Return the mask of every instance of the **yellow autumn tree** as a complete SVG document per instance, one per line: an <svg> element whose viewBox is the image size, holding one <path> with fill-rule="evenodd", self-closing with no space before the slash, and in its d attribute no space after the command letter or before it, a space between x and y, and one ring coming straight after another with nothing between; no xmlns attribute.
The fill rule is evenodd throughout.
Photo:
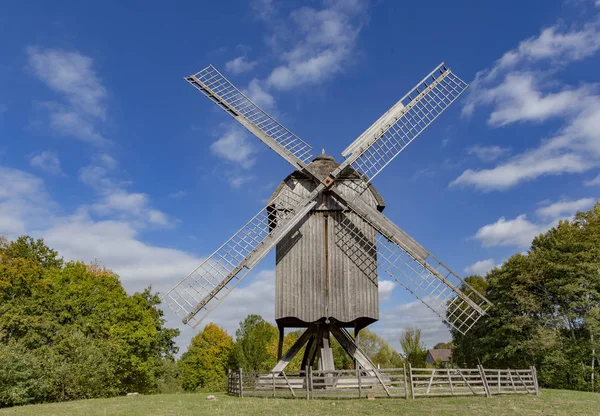
<svg viewBox="0 0 600 416"><path fill-rule="evenodd" d="M225 382L227 375L227 370L230 365L233 346L233 341L231 336L223 329L213 323L208 323L203 330L192 339L191 344L179 361L179 365L182 388L189 391L196 390L200 388L207 389L213 389L221 387Z"/></svg>

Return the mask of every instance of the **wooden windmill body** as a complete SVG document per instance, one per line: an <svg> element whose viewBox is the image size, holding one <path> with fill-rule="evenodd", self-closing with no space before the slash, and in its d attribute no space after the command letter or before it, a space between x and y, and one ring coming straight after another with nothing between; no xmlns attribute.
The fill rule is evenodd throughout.
<svg viewBox="0 0 600 416"><path fill-rule="evenodd" d="M167 305L182 318L183 322L195 327L213 310L272 249L276 249L276 302L275 319L279 328L279 360L271 375L280 374L295 355L304 347L303 369L318 359L319 367L326 370L333 369L333 358L329 342L331 333L351 357L371 375L378 376L377 368L359 349L356 340L357 332L379 319L378 273L384 273L407 290L456 331L465 334L490 306L490 302L383 214L384 201L370 182L425 129L463 93L468 86L442 63L421 81L348 146L342 154L346 159L339 165L331 156L321 155L313 159L311 147L261 109L212 66L186 78L188 82L293 166L295 170L277 188L265 206L228 240L165 295ZM284 355L282 349L285 328L305 328L301 336ZM354 328L354 337L347 331Z"/></svg>
<svg viewBox="0 0 600 416"><path fill-rule="evenodd" d="M322 369L333 369L333 360L326 357L332 354L328 343L330 327L353 328L356 336L361 329L379 319L379 302L377 269L376 230L359 216L325 193L320 201L301 222L296 225L276 246L276 280L275 317L280 333L280 356L282 348L281 341L286 328L311 328L311 337L305 350L304 363L310 365L317 358ZM361 199L372 208L382 211L385 206L383 199L371 184L367 183L355 170L347 169L338 179L345 192ZM290 174L277 188L269 200L274 201L282 194L291 193L297 198L305 198L315 189L315 182L300 170ZM324 154L315 158L308 166L321 177L325 178L340 165L331 157ZM362 236L362 244L356 245L352 234L345 233L348 223ZM277 207L270 206L275 218ZM312 355L310 346L314 343L316 347Z"/></svg>

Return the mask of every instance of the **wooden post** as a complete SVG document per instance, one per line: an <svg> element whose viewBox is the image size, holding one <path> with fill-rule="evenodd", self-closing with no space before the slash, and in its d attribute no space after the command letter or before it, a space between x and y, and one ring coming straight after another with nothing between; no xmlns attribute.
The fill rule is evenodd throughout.
<svg viewBox="0 0 600 416"><path fill-rule="evenodd" d="M452 380L452 376L450 372L450 369L447 369L447 373L450 387L451 391L451 393L454 397L454 390Z"/></svg>
<svg viewBox="0 0 600 416"><path fill-rule="evenodd" d="M498 394L502 393L501 392L501 371L499 368L498 373Z"/></svg>
<svg viewBox="0 0 600 416"><path fill-rule="evenodd" d="M403 363L404 382L405 392L405 399L407 400L409 399L408 394L409 394L408 381L406 369L406 365L407 364Z"/></svg>
<svg viewBox="0 0 600 416"><path fill-rule="evenodd" d="M489 387L487 383L487 379L485 373L485 372L481 364L478 365L479 372L481 376L483 384L484 389L486 394L486 397L491 397L491 392L489 391Z"/></svg>
<svg viewBox="0 0 600 416"><path fill-rule="evenodd" d="M284 327L280 326L278 326L279 333L278 348L277 358L278 362L281 360L283 351L284 335Z"/></svg>
<svg viewBox="0 0 600 416"><path fill-rule="evenodd" d="M309 367L307 364L305 367L305 378L306 396L307 400L310 400L310 382Z"/></svg>
<svg viewBox="0 0 600 416"><path fill-rule="evenodd" d="M228 394L232 394L232 385L231 378L232 380L231 373L231 369L228 369L227 375L228 385L227 389Z"/></svg>
<svg viewBox="0 0 600 416"><path fill-rule="evenodd" d="M356 368L358 383L359 399L362 398L362 387L361 382L360 367L360 363L357 362L356 364Z"/></svg>
<svg viewBox="0 0 600 416"><path fill-rule="evenodd" d="M239 397L243 398L243 371L241 367L239 369Z"/></svg>
<svg viewBox="0 0 600 416"><path fill-rule="evenodd" d="M273 372L271 373L272 383L273 397L276 397L275 379L275 373Z"/></svg>
<svg viewBox="0 0 600 416"><path fill-rule="evenodd" d="M534 386L536 393L536 395L539 395L539 386L537 378L537 372L535 366L531 366L533 382L534 382Z"/></svg>
<svg viewBox="0 0 600 416"><path fill-rule="evenodd" d="M409 375L411 390L411 397L414 401L415 396L414 389L412 373L412 367L409 361Z"/></svg>

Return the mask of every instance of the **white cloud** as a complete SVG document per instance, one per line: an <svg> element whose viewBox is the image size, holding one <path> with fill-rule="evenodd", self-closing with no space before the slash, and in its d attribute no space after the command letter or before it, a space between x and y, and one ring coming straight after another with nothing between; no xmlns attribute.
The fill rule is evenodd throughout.
<svg viewBox="0 0 600 416"><path fill-rule="evenodd" d="M275 8L273 0L251 0L251 6L254 13L257 18L263 20L269 20L275 13Z"/></svg>
<svg viewBox="0 0 600 416"><path fill-rule="evenodd" d="M475 239L479 240L484 247L499 246L516 246L522 248L528 247L531 243L534 237L542 233L551 228L552 224L541 225L537 225L527 220L526 215L523 214L511 220L507 220L503 217L494 223L485 225L478 230L474 237Z"/></svg>
<svg viewBox="0 0 600 416"><path fill-rule="evenodd" d="M187 194L187 192L182 190L181 190L170 193L168 196L169 198L178 199L185 197Z"/></svg>
<svg viewBox="0 0 600 416"><path fill-rule="evenodd" d="M493 161L510 151L510 149L501 147L496 145L490 146L475 145L467 149L467 153L474 155L482 161L487 162Z"/></svg>
<svg viewBox="0 0 600 416"><path fill-rule="evenodd" d="M98 145L104 145L110 142L98 132L97 123L105 120L107 108L106 102L107 91L92 67L93 63L92 59L77 52L66 51L58 49L44 49L37 47L30 47L26 50L28 57L28 65L34 76L51 89L62 95L67 103L50 102L44 103L44 107L48 110L50 125L56 132Z"/></svg>
<svg viewBox="0 0 600 416"><path fill-rule="evenodd" d="M548 175L559 175L567 173L581 173L600 165L600 97L597 84L581 84L576 88L562 83L555 78L556 73L570 62L581 60L595 54L600 48L600 32L598 24L594 22L577 29L565 30L558 26L544 29L539 36L521 42L517 48L508 52L490 69L478 73L462 113L469 115L479 105L492 107L488 121L492 128L516 123L533 122L538 123L557 118L563 125L556 133L544 139L535 147L502 161L495 168L478 170L467 169L450 185L468 185L484 191L507 189L520 183ZM546 64L551 66L544 71L540 66Z"/></svg>
<svg viewBox="0 0 600 416"><path fill-rule="evenodd" d="M111 142L104 137L98 131L94 122L77 111L70 110L56 103L45 103L45 107L49 109L49 115L50 127L59 133L65 136L74 138L81 141L96 145L106 145Z"/></svg>
<svg viewBox="0 0 600 416"><path fill-rule="evenodd" d="M59 158L56 152L52 151L43 151L36 154L31 155L29 159L30 165L39 169L46 172L57 175L61 174L62 172Z"/></svg>
<svg viewBox="0 0 600 416"><path fill-rule="evenodd" d="M596 199L592 198L581 198L583 199L568 201L570 200L562 200L543 207L536 210L536 214L546 218L550 218L553 219L566 216L570 217L571 216L578 211L585 211L592 207L597 201Z"/></svg>
<svg viewBox="0 0 600 416"><path fill-rule="evenodd" d="M51 212L55 205L49 198L47 191L41 179L33 175L20 170L8 168L0 166L0 177L3 179L0 182L0 233L10 238L14 238L26 232L30 225L36 226L45 223L51 215Z"/></svg>
<svg viewBox="0 0 600 416"><path fill-rule="evenodd" d="M588 186L595 186L600 185L600 173L599 175L592 179L585 182L585 185Z"/></svg>
<svg viewBox="0 0 600 416"><path fill-rule="evenodd" d="M144 193L128 191L124 188L132 183L116 179L118 164L116 160L107 154L99 154L95 156L92 164L84 167L80 170L79 179L97 192L99 198L98 202L81 206L79 210L87 215L95 215L105 218L109 217L123 220L136 221L136 226L148 225L170 227L175 225L175 221L163 212L152 207L149 196Z"/></svg>
<svg viewBox="0 0 600 416"><path fill-rule="evenodd" d="M186 275L199 264L200 259L178 250L148 245L138 240L138 231L125 221L106 220L98 221L73 216L58 220L51 228L37 231L48 243L68 259L90 262L96 259L102 264L116 272L126 284L137 281L142 282L146 286L153 282L162 280L174 285L179 280Z"/></svg>
<svg viewBox="0 0 600 416"><path fill-rule="evenodd" d="M86 207L93 213L106 217L116 217L122 219L138 220L152 225L163 226L171 226L174 224L165 213L159 210L151 208L149 196L142 193L131 193L121 189L114 189L105 191L100 201Z"/></svg>
<svg viewBox="0 0 600 416"><path fill-rule="evenodd" d="M27 47L28 62L35 76L52 89L65 95L71 105L85 113L101 119L105 117L106 109L105 99L108 93L92 68L93 60L77 52L70 52L58 49L42 49L38 47Z"/></svg>
<svg viewBox="0 0 600 416"><path fill-rule="evenodd" d="M541 176L583 172L591 167L587 161L578 154L554 154L545 149L540 148L519 155L493 168L478 170L468 169L452 182L450 186L469 185L483 191L498 190L505 190L521 182L535 179Z"/></svg>
<svg viewBox="0 0 600 416"><path fill-rule="evenodd" d="M473 238L477 239L484 247L501 246L515 246L521 248L525 248L529 247L534 237L547 231L558 224L560 220L570 220L577 211L589 209L597 202L592 198L583 198L575 201L563 200L550 204L537 209L536 214L542 218L541 222L535 223L528 220L526 215L522 214L513 219L507 220L504 216L493 223L485 225L478 230Z"/></svg>
<svg viewBox="0 0 600 416"><path fill-rule="evenodd" d="M485 276L489 271L498 266L496 265L494 260L490 258L491 259L481 260L476 262L469 266L464 269L465 273L472 275L476 275Z"/></svg>
<svg viewBox="0 0 600 416"><path fill-rule="evenodd" d="M292 47L281 55L284 63L273 70L267 79L268 85L281 90L287 90L306 85L318 84L331 77L343 69L355 47L355 43L366 14L366 1L332 1L326 2L326 7L319 10L309 7L305 7L292 11L291 18L300 34L295 38L299 39Z"/></svg>
<svg viewBox="0 0 600 416"><path fill-rule="evenodd" d="M249 84L247 88L244 92L254 103L260 107L265 110L269 110L273 109L275 104L273 96L264 89L262 82L255 78Z"/></svg>
<svg viewBox="0 0 600 416"><path fill-rule="evenodd" d="M248 61L245 56L240 56L228 62L225 65L226 70L234 74L238 74L250 71L256 66L257 62L255 61Z"/></svg>
<svg viewBox="0 0 600 416"><path fill-rule="evenodd" d="M256 150L248 139L248 133L240 127L233 125L228 127L228 129L219 139L211 144L210 149L215 155L244 169L249 169L255 164L255 156Z"/></svg>
<svg viewBox="0 0 600 416"><path fill-rule="evenodd" d="M395 282L389 280L385 280L379 279L378 283L378 287L379 297L380 301L385 301L389 299L392 293L392 292L397 285Z"/></svg>

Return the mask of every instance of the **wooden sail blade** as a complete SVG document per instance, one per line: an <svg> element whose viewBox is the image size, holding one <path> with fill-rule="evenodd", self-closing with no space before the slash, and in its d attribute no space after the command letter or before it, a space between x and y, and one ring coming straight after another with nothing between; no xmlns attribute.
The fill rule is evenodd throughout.
<svg viewBox="0 0 600 416"><path fill-rule="evenodd" d="M265 112L237 88L211 65L196 73L184 79L201 92L245 127L259 139L298 169L304 169L306 165L312 158L311 154L312 148Z"/></svg>
<svg viewBox="0 0 600 416"><path fill-rule="evenodd" d="M348 158L339 171L348 165L363 174L369 182L378 174L427 127L465 91L468 85L442 63L435 69L353 142L342 154Z"/></svg>
<svg viewBox="0 0 600 416"><path fill-rule="evenodd" d="M394 279L421 301L442 319L458 331L465 334L492 304L411 237L383 215L366 204L359 198L343 200L336 194L345 205L366 221L379 233L376 244L377 250L377 267ZM346 244L349 238L356 247L367 247L374 244L347 219L342 222ZM361 249L351 250L346 250L350 256L360 255ZM358 257L355 261L362 261Z"/></svg>
<svg viewBox="0 0 600 416"><path fill-rule="evenodd" d="M304 199L296 198L292 195L286 194L272 200L256 215L224 244L187 276L171 289L163 298L171 309L181 317L183 322L195 327L234 289L254 266L297 224L302 220L315 205L316 193Z"/></svg>

